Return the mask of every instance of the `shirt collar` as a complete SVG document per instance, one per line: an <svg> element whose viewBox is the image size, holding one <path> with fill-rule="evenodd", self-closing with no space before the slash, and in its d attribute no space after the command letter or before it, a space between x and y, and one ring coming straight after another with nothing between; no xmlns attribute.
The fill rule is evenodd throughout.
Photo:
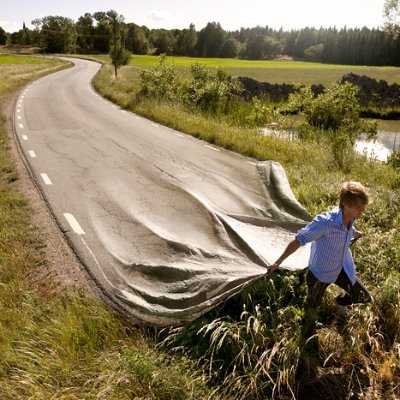
<svg viewBox="0 0 400 400"><path fill-rule="evenodd" d="M343 225L343 214L342 210L338 207L337 207L333 210L334 212L334 219L335 223L340 224L338 225ZM354 224L354 219L350 221L349 229L351 226L352 228L353 222Z"/></svg>

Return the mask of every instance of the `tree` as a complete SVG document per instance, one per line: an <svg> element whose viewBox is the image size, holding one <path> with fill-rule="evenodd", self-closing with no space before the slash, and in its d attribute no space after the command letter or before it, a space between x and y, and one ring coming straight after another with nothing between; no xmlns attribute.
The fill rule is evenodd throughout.
<svg viewBox="0 0 400 400"><path fill-rule="evenodd" d="M307 61L322 61L322 57L324 52L324 46L321 42L320 44L312 46L308 48L304 51L304 56Z"/></svg>
<svg viewBox="0 0 400 400"><path fill-rule="evenodd" d="M58 16L48 16L41 19L41 31L45 46L47 51L51 53L66 53L75 51L77 34L75 24L73 20L69 18Z"/></svg>
<svg viewBox="0 0 400 400"><path fill-rule="evenodd" d="M102 53L108 53L110 50L110 41L112 33L112 30L108 16L105 12L96 12L92 14L96 24L94 30L94 35L93 46L96 51Z"/></svg>
<svg viewBox="0 0 400 400"><path fill-rule="evenodd" d="M174 49L174 54L185 56L190 56L195 54L195 47L197 40L197 33L193 24L190 25L189 29L184 29L179 32L176 38Z"/></svg>
<svg viewBox="0 0 400 400"><path fill-rule="evenodd" d="M201 30L198 34L198 40L196 46L197 52L200 57L217 57L220 55L220 51L225 40L227 34L222 28L220 24L215 22L211 22L213 23L208 23L206 27Z"/></svg>
<svg viewBox="0 0 400 400"><path fill-rule="evenodd" d="M309 87L301 87L298 92L289 96L289 108L293 111L298 112L304 116L304 120L298 128L298 132L300 137L318 141L327 141L331 146L334 158L339 167L343 167L345 155L349 148L353 146L356 140L361 134L367 133L370 139L376 138L377 128L376 122L365 121L360 118L360 106L358 98L358 87L348 82L342 84L335 83L318 96L316 98Z"/></svg>
<svg viewBox="0 0 400 400"><path fill-rule="evenodd" d="M263 56L264 59L271 59L275 57L282 52L282 48L283 48L279 40L271 36L266 36L265 39L264 55Z"/></svg>
<svg viewBox="0 0 400 400"><path fill-rule="evenodd" d="M141 27L133 23L128 24L128 29L126 39L126 46L128 50L135 54L147 54L149 50L150 46L149 40L146 36L145 30Z"/></svg>
<svg viewBox="0 0 400 400"><path fill-rule="evenodd" d="M114 66L115 78L117 78L118 67L128 64L130 57L130 53L126 51L125 46L125 34L123 25L124 19L123 15L118 15L115 10L111 10L107 12L107 17L109 18L110 24L112 27L112 43L111 47L110 52L111 59Z"/></svg>
<svg viewBox="0 0 400 400"><path fill-rule="evenodd" d="M261 35L257 35L250 38L247 42L246 46L245 57L249 59L262 59L263 57L265 46L265 36Z"/></svg>
<svg viewBox="0 0 400 400"><path fill-rule="evenodd" d="M173 52L175 39L171 32L167 30L163 29L158 29L160 30L156 30L152 31L153 43L156 48L156 53L157 55L164 54L170 54Z"/></svg>
<svg viewBox="0 0 400 400"><path fill-rule="evenodd" d="M400 0L386 0L384 6L383 14L384 16L384 22L385 30L391 34L396 37L400 35Z"/></svg>
<svg viewBox="0 0 400 400"><path fill-rule="evenodd" d="M305 50L311 46L318 44L317 41L317 32L315 29L311 28L303 28L305 29L300 30L295 43L295 51L294 55L298 57L303 57L304 53Z"/></svg>
<svg viewBox="0 0 400 400"><path fill-rule="evenodd" d="M83 52L87 52L92 51L94 46L93 43L93 36L95 28L94 29L93 18L90 13L86 13L79 18L76 24L77 34L78 32L77 44Z"/></svg>
<svg viewBox="0 0 400 400"><path fill-rule="evenodd" d="M7 35L5 31L1 26L0 28L0 45L2 45L6 44L7 39Z"/></svg>
<svg viewBox="0 0 400 400"><path fill-rule="evenodd" d="M237 56L239 47L239 43L235 38L231 36L226 39L221 48L220 53L220 57L225 58L234 58Z"/></svg>
<svg viewBox="0 0 400 400"><path fill-rule="evenodd" d="M22 45L23 46L32 44L30 32L28 29L22 29L17 32L14 32L11 36L11 40L12 44Z"/></svg>
<svg viewBox="0 0 400 400"><path fill-rule="evenodd" d="M34 43L36 43L40 49L42 53L44 53L46 49L46 44L44 35L41 29L42 25L42 20L38 18L31 21L31 24L35 26L35 27L34 31L33 29Z"/></svg>

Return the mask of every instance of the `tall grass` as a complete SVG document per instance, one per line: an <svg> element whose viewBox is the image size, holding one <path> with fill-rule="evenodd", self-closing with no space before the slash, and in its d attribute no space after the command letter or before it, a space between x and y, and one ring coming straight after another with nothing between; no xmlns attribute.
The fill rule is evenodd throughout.
<svg viewBox="0 0 400 400"><path fill-rule="evenodd" d="M0 96L4 95L22 86L28 82L50 73L55 72L66 67L73 64L51 60L44 59L42 63L36 61L32 63L26 62L28 57L24 57L25 61L24 63L0 63ZM9 57L8 61L11 61Z"/></svg>
<svg viewBox="0 0 400 400"><path fill-rule="evenodd" d="M29 279L37 270L45 268L46 260L41 250L41 238L30 219L31 210L25 198L15 190L13 183L19 178L10 157L7 134L5 130L5 116L0 116L0 355L0 400L29 399L41 400L50 399L99 399L110 400L147 399L151 400L162 399L178 400L210 398L210 391L205 385L200 374L196 372L193 362L181 357L177 358L157 349L153 339L154 331L136 328L99 301L77 291L67 292L60 290L50 297L42 298L42 290L36 290L36 284ZM64 67L64 63L53 62L52 64L39 64L27 70L25 65L0 65L0 79L1 95L5 96L12 90L16 90L30 80Z"/></svg>
<svg viewBox="0 0 400 400"><path fill-rule="evenodd" d="M176 103L146 99L137 100L134 89L138 81L136 68L124 67L117 82L111 79L111 69L106 64L96 77L95 86L102 94L126 108L163 124L259 160L272 159L283 163L295 195L311 214L316 214L337 204L338 189L343 180L350 179L361 181L367 186L373 200L366 214L356 225L365 235L354 245L354 256L360 276L374 296L374 304L354 307L352 317L346 322L336 317L332 302L336 289L330 288L325 298L314 334L309 340L302 335L307 320L302 304L305 291L304 280L299 276L276 273L187 327L174 330L164 337L164 343L197 360L213 385L217 385L216 393L238 399L287 398L337 399L356 398L395 399L400 397L400 223L400 176L397 169L388 164L372 161L351 151L344 155L342 168L337 167L328 148L320 145L263 136L253 129L236 128L223 118L207 116Z"/></svg>

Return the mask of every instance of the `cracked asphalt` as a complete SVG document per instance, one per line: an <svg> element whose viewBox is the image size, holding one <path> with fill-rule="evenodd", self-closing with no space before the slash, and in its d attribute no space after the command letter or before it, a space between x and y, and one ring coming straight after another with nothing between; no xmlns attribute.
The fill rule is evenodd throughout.
<svg viewBox="0 0 400 400"><path fill-rule="evenodd" d="M268 273L268 266L284 248L292 233L309 221L309 216L292 194L281 166L273 162L260 163L165 127L121 109L98 95L91 86L91 80L99 68L98 63L74 59L75 67L43 78L25 88L18 98L14 109L14 124L16 136L33 177L61 231L91 279L113 305L139 322L151 325L175 325L190 321ZM308 248L304 248L293 258L288 258L286 268L303 268L307 262Z"/></svg>

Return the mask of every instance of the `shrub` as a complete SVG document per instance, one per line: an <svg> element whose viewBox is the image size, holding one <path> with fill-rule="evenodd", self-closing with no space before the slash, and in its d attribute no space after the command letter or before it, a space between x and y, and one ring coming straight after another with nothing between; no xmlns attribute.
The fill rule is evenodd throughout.
<svg viewBox="0 0 400 400"><path fill-rule="evenodd" d="M179 100L184 85L180 82L178 70L173 66L163 64L166 57L160 56L159 65L150 69L140 71L140 88L137 95L150 98L170 100Z"/></svg>
<svg viewBox="0 0 400 400"><path fill-rule="evenodd" d="M400 168L400 149L395 149L397 150L393 150L393 151L388 158L388 164L392 166L393 168L398 169Z"/></svg>
<svg viewBox="0 0 400 400"><path fill-rule="evenodd" d="M221 68L217 68L215 71L199 65L193 65L191 68L192 80L189 85L189 89L186 99L189 104L198 107L201 111L215 115L222 113L227 114L234 98L241 92L241 87L238 79L230 76Z"/></svg>
<svg viewBox="0 0 400 400"><path fill-rule="evenodd" d="M361 134L366 133L369 139L375 138L377 134L377 126L376 122L369 122L363 121L360 117L360 108L357 97L358 89L352 84L347 82L342 84L336 83L319 95L315 97L310 87L301 87L298 92L294 93L289 96L289 109L303 115L305 120L299 129L299 136L303 138L310 139L318 142L324 141L330 144L335 161L338 167L343 169L345 165L345 160L350 148L354 145L355 141Z"/></svg>

